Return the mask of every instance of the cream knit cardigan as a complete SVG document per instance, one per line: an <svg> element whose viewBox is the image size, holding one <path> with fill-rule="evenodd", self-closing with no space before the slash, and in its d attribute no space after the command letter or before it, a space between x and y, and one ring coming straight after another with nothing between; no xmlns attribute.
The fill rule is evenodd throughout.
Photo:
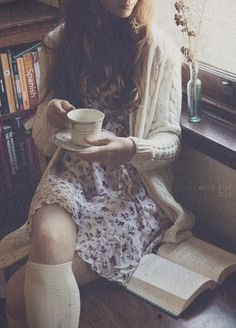
<svg viewBox="0 0 236 328"><path fill-rule="evenodd" d="M177 203L171 194L171 164L179 153L181 128L179 123L181 110L181 56L171 41L163 32L156 28L153 28L153 41L149 51L147 66L145 94L143 100L142 105L138 111L131 113L129 118L130 124L130 135L136 146L136 153L133 157L130 162L136 169L151 198L162 208L173 224L164 234L163 241L168 242L178 242L191 236L191 230L194 224L194 218L192 214ZM52 134L57 131L50 127L47 121L46 114L47 103L51 100L50 97L38 107L34 123L33 132L33 136L36 144L41 151L48 156L52 156L55 152L56 148L52 141ZM42 50L40 58L41 95L44 90L45 80L48 66L51 60L48 53ZM25 225L19 229L18 235L25 235L25 238L21 237L22 243L22 255L28 252L29 248L29 235L26 239L26 228ZM49 34L46 40L47 43L56 42L61 26ZM0 246L0 269L1 267L1 244ZM21 254L19 246L16 253ZM20 258L15 253L15 257Z"/></svg>

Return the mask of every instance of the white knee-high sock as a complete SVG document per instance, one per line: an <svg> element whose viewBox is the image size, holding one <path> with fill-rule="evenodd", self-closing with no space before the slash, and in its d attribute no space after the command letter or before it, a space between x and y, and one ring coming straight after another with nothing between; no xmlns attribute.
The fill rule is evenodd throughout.
<svg viewBox="0 0 236 328"><path fill-rule="evenodd" d="M78 328L80 312L80 296L78 287L72 271L72 262L55 265L50 265L40 264L28 261L26 268L25 279L25 285L24 290L26 311L28 327L31 328Z"/></svg>
<svg viewBox="0 0 236 328"><path fill-rule="evenodd" d="M13 318L6 313L7 318L8 328L25 328L29 327L27 326L27 322L25 321L17 320Z"/></svg>

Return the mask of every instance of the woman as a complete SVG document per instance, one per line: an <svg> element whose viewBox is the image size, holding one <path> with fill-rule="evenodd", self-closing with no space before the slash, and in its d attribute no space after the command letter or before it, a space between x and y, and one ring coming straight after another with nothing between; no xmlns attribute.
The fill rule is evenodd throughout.
<svg viewBox="0 0 236 328"><path fill-rule="evenodd" d="M33 136L38 147L45 155L52 156L56 148L51 141L52 134L68 127L67 113L74 108L83 107L97 108L105 113L104 128L114 133L116 137L88 139L89 144L98 146L96 150L85 153L65 151L37 188L31 206L28 225L31 233L31 249L26 267L21 268L8 282L6 310L10 327L26 327L26 322L32 328L79 327L80 300L77 284L82 284L101 276L124 284L128 282L144 254L151 252L163 241L177 242L190 235L189 229L193 227L193 218L174 200L169 191L170 184L169 165L177 156L179 149L181 94L181 63L179 54L169 39L156 29L154 22L155 0L70 0L68 4L65 23L49 34L41 52L41 102L38 108L33 129Z"/></svg>

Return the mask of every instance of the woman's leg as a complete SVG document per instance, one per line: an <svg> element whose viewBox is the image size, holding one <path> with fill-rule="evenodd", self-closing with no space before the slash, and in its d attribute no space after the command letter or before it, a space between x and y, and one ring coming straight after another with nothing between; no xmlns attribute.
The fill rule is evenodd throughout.
<svg viewBox="0 0 236 328"><path fill-rule="evenodd" d="M32 220L32 236L31 251L29 256L29 260L26 265L24 291L25 305L27 321L29 328L53 328L60 327L77 328L79 323L80 307L80 297L78 287L72 271L72 261L75 247L76 237L76 227L69 213L58 205L47 205L37 211Z"/></svg>
<svg viewBox="0 0 236 328"><path fill-rule="evenodd" d="M76 227L69 213L58 205L47 205L37 210L32 220L32 247L29 259L33 262L52 265L64 263L72 260L74 253L76 238Z"/></svg>
<svg viewBox="0 0 236 328"><path fill-rule="evenodd" d="M31 268L30 276L37 269L35 278L40 278L36 276L40 270L47 274L54 269L53 276L55 275L55 269L59 269L60 275L63 274L60 270L68 272L68 262L70 262L72 254L74 254L74 250L76 231L72 220L69 214L58 206L49 206L38 210L33 220L32 247L32 251L30 255L30 260L28 264ZM24 291L25 267L23 267L12 276L7 285L7 300L6 311L8 315L16 319L21 320L25 320ZM90 282L97 278L97 275L90 268L88 264L83 261L76 255L73 256L73 271L78 284L81 285ZM71 280L71 273L69 269L70 274L69 275ZM61 263L63 267L59 267ZM78 307L77 312L78 314L79 309ZM47 269L53 269L48 271Z"/></svg>
<svg viewBox="0 0 236 328"><path fill-rule="evenodd" d="M26 318L25 307L24 292L25 270L25 265L22 267L13 274L7 283L6 294L6 313L10 321L11 320L17 322L16 328L21 327L19 322L22 322L22 327L26 327ZM98 279L98 275L93 271L91 270L90 266L79 257L75 253L73 260L72 269L77 282L78 286L84 285ZM10 328L15 327L12 325L10 325Z"/></svg>
<svg viewBox="0 0 236 328"><path fill-rule="evenodd" d="M25 328L27 327L25 310L24 291L25 268L25 266L24 266L14 273L8 281L6 287L6 310L5 310L8 322L8 327L11 328Z"/></svg>

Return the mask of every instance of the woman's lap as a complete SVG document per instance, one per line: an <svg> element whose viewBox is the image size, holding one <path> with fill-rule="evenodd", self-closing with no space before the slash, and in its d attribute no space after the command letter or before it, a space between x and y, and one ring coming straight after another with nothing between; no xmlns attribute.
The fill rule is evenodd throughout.
<svg viewBox="0 0 236 328"><path fill-rule="evenodd" d="M160 209L147 196L141 184L138 180L133 169L129 167L115 171L94 164L92 169L86 164L78 173L73 170L77 159L74 159L73 168L71 171L60 166L53 169L46 178L42 185L37 190L31 205L30 217L34 217L36 212L41 208L52 204L61 208L70 216L70 220L74 222L77 230L75 250L79 257L101 276L113 280L124 282L128 281L136 268L144 252L150 252L152 248L161 242L161 238L168 221ZM117 183L111 180L113 175L117 177ZM55 219L54 225L58 225L58 219ZM93 186L96 191L91 191ZM86 182L90 180L90 186ZM70 164L74 158L70 159ZM86 172L90 172L86 177Z"/></svg>

